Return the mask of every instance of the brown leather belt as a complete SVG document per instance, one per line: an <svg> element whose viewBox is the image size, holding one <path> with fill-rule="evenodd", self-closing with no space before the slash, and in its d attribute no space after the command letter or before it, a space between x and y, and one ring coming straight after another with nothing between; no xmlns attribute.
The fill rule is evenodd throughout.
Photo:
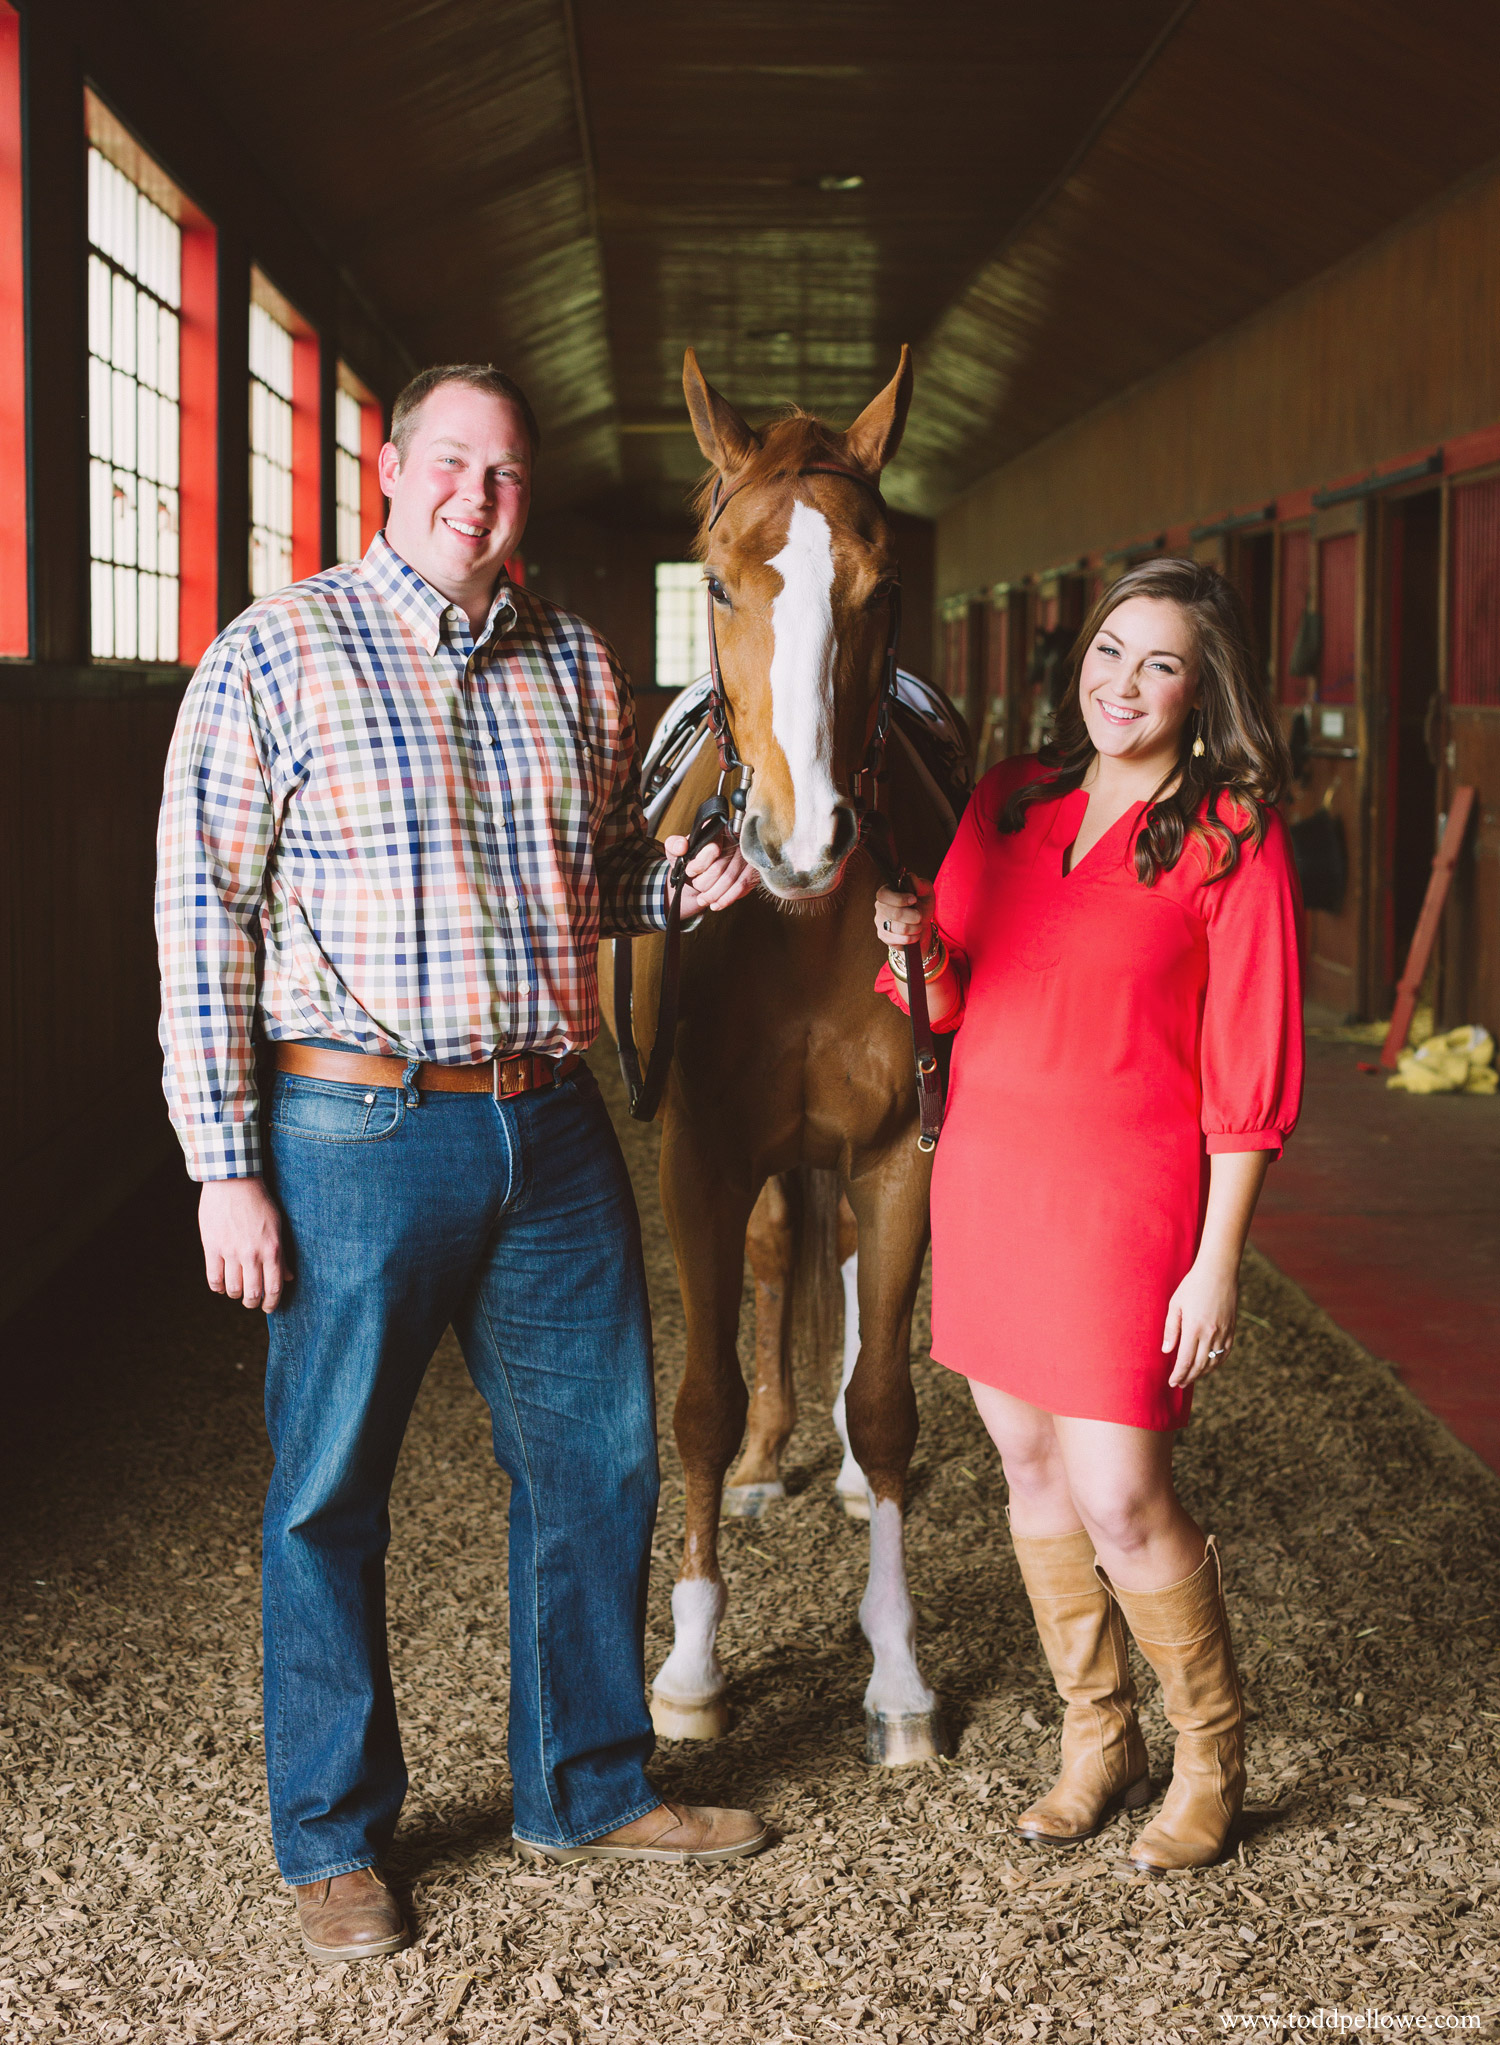
<svg viewBox="0 0 1500 2045"><path fill-rule="evenodd" d="M497 1098L508 1098L551 1085L573 1073L581 1061L576 1051L557 1060L526 1054L469 1065L419 1064L413 1082L419 1091L485 1093ZM273 1046L276 1069L295 1075L367 1087L402 1087L408 1060L340 1051L288 1040Z"/></svg>

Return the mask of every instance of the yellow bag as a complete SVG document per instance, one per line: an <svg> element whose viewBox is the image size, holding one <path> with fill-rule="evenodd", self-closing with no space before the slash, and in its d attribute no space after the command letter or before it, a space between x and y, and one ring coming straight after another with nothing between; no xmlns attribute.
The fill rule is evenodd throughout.
<svg viewBox="0 0 1500 2045"><path fill-rule="evenodd" d="M1500 1075L1495 1068L1495 1042L1488 1031L1477 1025L1462 1025L1444 1033L1430 1036L1414 1050L1404 1050L1398 1058L1397 1071L1387 1079L1387 1088L1421 1094L1457 1092L1492 1094L1500 1087Z"/></svg>

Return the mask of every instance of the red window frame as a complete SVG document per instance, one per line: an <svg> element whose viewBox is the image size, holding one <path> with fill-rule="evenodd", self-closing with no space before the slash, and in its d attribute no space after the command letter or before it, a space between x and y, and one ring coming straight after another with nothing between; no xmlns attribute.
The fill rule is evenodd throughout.
<svg viewBox="0 0 1500 2045"><path fill-rule="evenodd" d="M215 228L196 209L186 208L179 224L182 229L180 411L180 501L182 510L179 658L195 665L218 634L218 466L217 462L218 340L218 254Z"/></svg>
<svg viewBox="0 0 1500 2045"><path fill-rule="evenodd" d="M361 528L365 547L385 523L386 501L380 484L378 471L380 452L388 436L383 408L376 404L362 409L361 427Z"/></svg>
<svg viewBox="0 0 1500 2045"><path fill-rule="evenodd" d="M13 7L0 0L0 655L25 658L30 652L26 430L26 387L21 138L20 21Z"/></svg>

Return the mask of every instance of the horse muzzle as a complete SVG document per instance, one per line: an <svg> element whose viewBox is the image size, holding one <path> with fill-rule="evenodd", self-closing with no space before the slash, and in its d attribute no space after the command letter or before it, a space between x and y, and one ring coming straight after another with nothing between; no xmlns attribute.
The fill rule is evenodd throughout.
<svg viewBox="0 0 1500 2045"><path fill-rule="evenodd" d="M784 900L808 900L826 895L836 889L859 838L858 819L852 805L840 803L833 811L826 842L809 864L800 865L788 856L784 842L776 835L774 826L757 812L747 815L739 838L744 859L756 870L769 892Z"/></svg>

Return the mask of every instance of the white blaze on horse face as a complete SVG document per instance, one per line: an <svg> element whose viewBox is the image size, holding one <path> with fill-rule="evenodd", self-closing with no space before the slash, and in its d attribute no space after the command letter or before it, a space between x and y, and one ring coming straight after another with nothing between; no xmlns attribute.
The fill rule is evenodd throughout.
<svg viewBox="0 0 1500 2045"><path fill-rule="evenodd" d="M823 864L832 837L838 794L831 777L833 741L833 681L836 653L831 597L835 571L830 530L824 514L798 500L793 506L785 544L768 565L781 575L783 588L772 604L773 650L770 672L773 733L788 763L794 802L792 828L783 838L782 859L792 869L810 874Z"/></svg>

